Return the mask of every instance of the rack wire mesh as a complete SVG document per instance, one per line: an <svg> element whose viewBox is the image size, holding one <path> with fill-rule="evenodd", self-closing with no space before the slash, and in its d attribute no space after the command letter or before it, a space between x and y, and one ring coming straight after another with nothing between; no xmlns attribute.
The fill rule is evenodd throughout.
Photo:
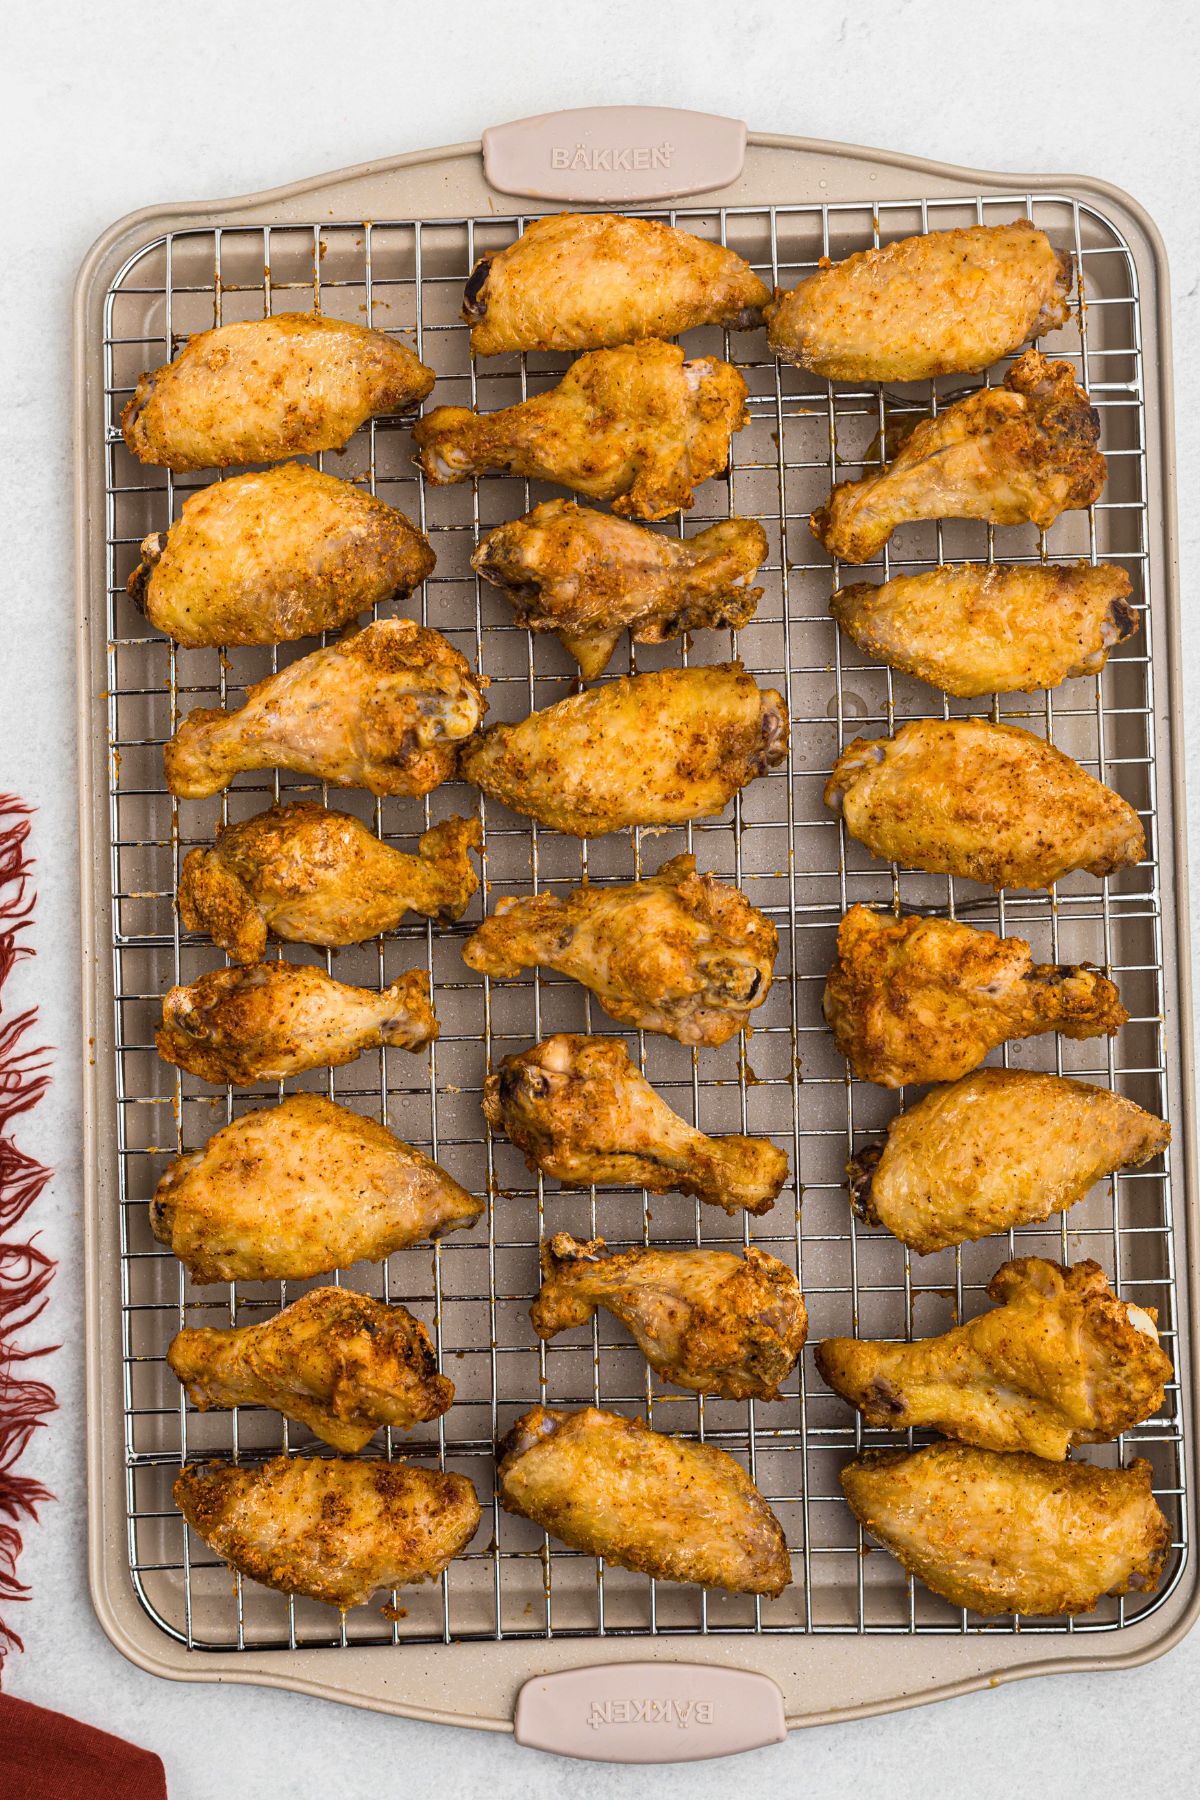
<svg viewBox="0 0 1200 1800"><path fill-rule="evenodd" d="M959 917L1030 940L1038 959L1101 963L1116 979L1131 1017L1115 1040L1010 1043L1006 1065L1050 1069L1107 1083L1159 1113L1179 1098L1166 1092L1162 898L1158 879L1149 521L1138 276L1128 245L1099 212L1069 195L982 195L972 201L688 209L648 213L737 248L772 285L792 286L824 258L918 231L1028 216L1072 252L1082 303L1044 348L1071 361L1099 410L1110 480L1089 513L1064 516L1043 538L1030 529L928 523L903 527L868 573L881 576L963 558L1114 560L1131 573L1142 628L1101 674L1037 696L993 696L989 702L947 702L935 690L865 661L842 640L826 608L830 590L847 576L827 561L807 529L833 480L878 460L884 429L904 415L937 410L962 380L880 391L828 385L769 358L763 335L688 334L688 352L726 355L750 386L750 425L734 441L727 483L709 482L677 528L686 533L736 511L760 518L771 539L755 621L741 631L653 647L621 647L607 674L734 656L789 699L793 741L787 766L756 782L718 820L581 842L542 829L449 783L423 802L334 793L292 777L242 778L218 801L173 803L162 786L161 746L192 704L236 704L245 687L308 647L181 651L149 629L125 594L142 536L165 528L208 476L186 478L138 465L123 447L119 414L140 372L172 356L188 334L231 320L315 306L402 336L437 371L435 401L493 409L554 382L561 357L501 357L473 365L458 316L462 285L478 255L513 240L532 216L191 229L155 238L130 257L106 295L108 690L110 808L128 1558L133 1584L148 1614L173 1638L197 1649L300 1647L563 1634L1109 1632L1154 1610L1177 1579L1186 1554L1181 1396L1094 1461L1148 1456L1173 1534L1172 1560L1159 1594L1107 1601L1080 1621L1001 1619L985 1623L930 1596L885 1555L871 1556L838 1490L837 1470L863 1444L897 1441L869 1430L820 1383L810 1345L831 1332L906 1338L944 1330L982 1305L985 1283L1006 1255L1096 1257L1120 1293L1156 1310L1170 1352L1177 1336L1169 1158L1112 1176L1066 1216L924 1259L854 1220L846 1200L844 1165L903 1099L850 1079L820 1018L822 985L841 915L855 901ZM312 1448L299 1428L257 1408L201 1415L190 1409L164 1364L173 1333L185 1323L251 1323L298 1296L305 1283L199 1288L153 1239L146 1205L169 1161L235 1116L286 1091L313 1089L375 1115L441 1162L465 1186L487 1196L485 1218L471 1231L338 1278L390 1301L403 1301L429 1328L458 1397L443 1419L371 1447L468 1473L483 1501L483 1523L467 1553L433 1587L392 1595L394 1616L329 1610L234 1578L188 1533L170 1499L183 1461L219 1452L245 1458ZM703 1129L761 1132L788 1150L793 1178L771 1214L732 1221L681 1197L631 1191L565 1193L526 1172L518 1152L490 1138L479 1112L486 1069L508 1052L557 1029L615 1030L584 989L539 970L511 983L476 978L460 960L461 942L500 895L626 879L691 849L702 868L734 881L778 924L777 980L749 1038L714 1051L634 1033L632 1048L661 1094ZM478 809L484 826L482 891L458 928L416 924L324 959L342 980L382 985L410 966L428 971L442 1036L420 1057L390 1049L272 1088L217 1091L158 1062L152 1040L162 994L221 960L210 943L183 933L173 905L181 857L220 824L279 799L317 794L405 849L433 819ZM1147 829L1147 859L1102 882L1072 876L1050 894L994 894L872 861L822 805L821 788L836 755L859 732L883 734L910 717L964 713L1018 720L1064 748L1138 807ZM531 1403L601 1403L723 1446L742 1459L785 1526L796 1580L773 1602L658 1584L578 1555L502 1511L493 1496L493 1444ZM538 1244L546 1231L604 1236L611 1245L756 1242L799 1273L811 1315L811 1341L776 1404L697 1399L649 1371L620 1328L600 1314L591 1328L539 1345L526 1308L536 1289ZM468 564L478 535L552 492L514 478L429 490L411 462L410 420L378 419L317 463L399 506L430 536L438 566L406 610L440 630L488 676L492 720L518 718L574 689L576 670L554 639L514 625Z"/></svg>

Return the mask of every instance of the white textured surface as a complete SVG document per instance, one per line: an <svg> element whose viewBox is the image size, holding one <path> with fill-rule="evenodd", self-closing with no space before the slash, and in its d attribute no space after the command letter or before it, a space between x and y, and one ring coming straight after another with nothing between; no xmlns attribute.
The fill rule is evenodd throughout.
<svg viewBox="0 0 1200 1800"><path fill-rule="evenodd" d="M828 1799L887 1790L893 1796L1046 1794L1192 1791L1200 1745L1200 1633L1166 1659L1136 1672L1022 1683L925 1710L808 1734L735 1763L643 1772L558 1763L493 1736L413 1725L272 1691L164 1684L127 1665L100 1634L86 1595L79 1262L79 1036L69 415L69 301L75 270L89 244L112 219L148 201L239 193L373 157L473 137L487 123L560 106L651 101L740 115L760 129L863 142L997 170L1087 171L1128 188L1154 215L1167 240L1174 284L1185 649L1191 710L1200 702L1200 638L1190 621L1200 556L1194 497L1200 485L1200 217L1195 206L1200 124L1195 105L1200 26L1190 5L1100 0L1061 12L1022 0L992 9L953 1L709 0L437 6L225 0L189 6L37 0L7 15L0 98L6 266L0 364L5 651L0 662L0 784L38 803L38 960L15 975L8 1002L39 1000L47 1039L58 1047L56 1087L19 1133L57 1172L34 1221L61 1264L47 1329L65 1345L51 1364L64 1409L35 1443L28 1464L60 1497L29 1534L22 1569L35 1594L18 1619L28 1653L9 1662L8 1691L118 1731L164 1755L172 1800L237 1800L445 1789L499 1795L749 1794L767 1784ZM1191 838L1200 846L1200 734L1192 733Z"/></svg>

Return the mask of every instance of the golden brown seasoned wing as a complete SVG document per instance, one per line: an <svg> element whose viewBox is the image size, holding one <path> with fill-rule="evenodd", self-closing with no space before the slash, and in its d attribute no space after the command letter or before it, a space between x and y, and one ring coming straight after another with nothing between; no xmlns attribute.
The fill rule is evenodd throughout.
<svg viewBox="0 0 1200 1800"><path fill-rule="evenodd" d="M189 985L172 987L163 1001L163 1022L156 1034L157 1050L164 1060L206 1081L239 1084L278 1079L313 1068L338 1066L353 1060L366 1049L383 1045L417 1051L436 1039L439 1027L430 1004L428 975L410 970L381 992L341 984L317 967L280 961L210 971Z"/></svg>
<svg viewBox="0 0 1200 1800"><path fill-rule="evenodd" d="M826 983L823 1013L856 1077L894 1088L908 1083L952 1081L971 1070L1002 1042L1055 1030L1075 1039L1114 1034L1128 1017L1113 983L1088 965L1034 965L1028 942L1006 938L950 920L911 916L897 919L857 904L843 918L838 934L837 956Z"/></svg>
<svg viewBox="0 0 1200 1800"><path fill-rule="evenodd" d="M201 1411L250 1405L265 1406L301 1423L337 1451L359 1452L380 1427L405 1429L444 1414L454 1399L454 1383L438 1373L434 1347L424 1327L403 1306L386 1304L343 1287L323 1287L308 1292L283 1311L260 1324L228 1329L190 1328L179 1331L168 1348L167 1363L186 1390L189 1401Z"/></svg>
<svg viewBox="0 0 1200 1800"><path fill-rule="evenodd" d="M984 1614L1017 1613L1040 1615L1078 1614L1092 1610L1103 1596L1155 1589L1170 1545L1170 1529L1153 1496L1151 1464L1139 1458L1126 1469L1103 1469L1075 1462L1054 1463L1022 1453L1004 1454L947 1443L911 1452L871 1452L846 1465L840 1476L847 1501L864 1529L881 1542L905 1568L951 1604Z"/></svg>
<svg viewBox="0 0 1200 1800"><path fill-rule="evenodd" d="M973 879L994 887L1042 888L1079 869L1101 878L1145 856L1144 830L1134 808L1051 743L1018 727L972 718L910 720L891 739L856 739L839 756L824 790L825 803L842 813L847 832L875 855L908 867Z"/></svg>
<svg viewBox="0 0 1200 1800"><path fill-rule="evenodd" d="M405 345L381 332L314 313L284 313L260 320L229 324L191 337L173 361L142 375L121 419L126 445L139 460L182 471L265 461L343 447L369 416L404 412L422 400L434 386L434 374Z"/></svg>
<svg viewBox="0 0 1200 1800"><path fill-rule="evenodd" d="M767 536L757 521L735 518L721 521L690 538L672 537L562 499L541 504L523 517L496 527L481 540L471 565L511 600L517 623L537 632L554 631L587 680L602 674L624 629L639 643L659 643L693 630L744 626L752 618L763 589L747 585L768 554Z"/></svg>
<svg viewBox="0 0 1200 1800"><path fill-rule="evenodd" d="M819 375L843 381L913 381L953 372L978 372L1031 339L1066 323L1071 282L1071 257L1054 249L1045 234L1024 219L1008 224L925 233L852 255L842 262L821 269L790 292L777 294L767 313L770 347L781 357Z"/></svg>
<svg viewBox="0 0 1200 1800"><path fill-rule="evenodd" d="M475 1489L466 1477L397 1461L280 1456L258 1465L234 1465L218 1461L186 1467L173 1485L174 1500L189 1525L220 1557L245 1576L286 1594L301 1594L345 1611L366 1602L376 1589L392 1589L435 1579L466 1547L479 1524L480 1510Z"/></svg>
<svg viewBox="0 0 1200 1800"><path fill-rule="evenodd" d="M1075 1204L1097 1183L1124 1165L1138 1165L1163 1152L1171 1137L1170 1125L1108 1088L1047 1073L987 1068L930 1091L915 1106L891 1120L884 1145L866 1145L847 1165L852 1203L867 1223L882 1225L921 1255L1040 1221Z"/></svg>
<svg viewBox="0 0 1200 1800"><path fill-rule="evenodd" d="M496 1485L504 1510L526 1517L570 1547L651 1577L776 1597L791 1581L790 1562L780 1522L735 1459L719 1448L653 1432L645 1424L590 1407L574 1413L537 1406L520 1418L501 1446Z"/></svg>
<svg viewBox="0 0 1200 1800"><path fill-rule="evenodd" d="M462 750L460 773L492 797L554 829L582 837L632 826L681 823L718 813L744 785L787 759L789 715L781 693L760 687L739 663L657 671L617 679L562 700L514 725L493 725Z"/></svg>
<svg viewBox="0 0 1200 1800"><path fill-rule="evenodd" d="M589 1323L599 1306L628 1327L648 1363L666 1380L697 1392L732 1399L778 1399L780 1384L794 1368L807 1336L807 1312L797 1278L784 1263L751 1246L741 1254L706 1248L674 1251L644 1247L608 1255L603 1238L583 1243L562 1232L541 1247L542 1285L529 1310L534 1329L541 1340Z"/></svg>
<svg viewBox="0 0 1200 1800"><path fill-rule="evenodd" d="M711 357L685 362L682 348L654 340L586 353L574 363L556 387L489 415L444 405L425 415L413 429L419 464L429 482L439 486L490 473L508 473L559 483L592 498L611 502L617 514L655 520L693 504L693 487L727 467L731 435L747 423L744 379L731 365Z"/></svg>
<svg viewBox="0 0 1200 1800"><path fill-rule="evenodd" d="M459 918L479 884L468 853L482 842L479 821L452 818L430 828L420 838L416 856L387 846L351 815L310 802L292 802L219 829L214 849L192 849L183 863L178 895L180 916L187 931L205 932L236 961L247 964L262 959L269 933L280 940L330 946L351 944L393 929L409 910L441 920Z"/></svg>
<svg viewBox="0 0 1200 1800"><path fill-rule="evenodd" d="M612 1018L692 1044L721 1045L747 1026L751 1012L767 998L779 941L776 928L736 887L697 873L693 854L674 857L643 881L607 887L590 883L561 897L548 893L504 899L462 947L465 963L492 978L516 977L525 967L539 965L557 970L589 987Z"/></svg>
<svg viewBox="0 0 1200 1800"><path fill-rule="evenodd" d="M825 505L812 515L811 531L832 555L857 564L876 556L898 526L909 521L945 518L980 519L1003 525L1031 522L1043 531L1064 511L1088 507L1099 497L1107 471L1099 449L1099 418L1066 362L1051 362L1031 349L1012 366L1001 388L981 389L915 426L892 461L877 473L836 485Z"/></svg>
<svg viewBox="0 0 1200 1800"><path fill-rule="evenodd" d="M211 484L190 495L169 532L149 535L141 544L141 560L127 583L130 595L154 625L185 647L273 644L340 628L379 602L413 591L431 573L436 560L426 538L401 512L356 487L305 465L290 463Z"/></svg>
<svg viewBox="0 0 1200 1800"><path fill-rule="evenodd" d="M958 697L975 697L995 692L1030 692L1058 686L1065 679L1100 672L1112 648L1136 632L1139 619L1128 603L1132 583L1123 569L1111 564L1038 564L945 566L919 574L896 577L879 585L856 583L837 590L829 606L840 627L865 654Z"/></svg>
<svg viewBox="0 0 1200 1800"><path fill-rule="evenodd" d="M463 657L441 634L406 619L388 617L329 647L318 649L247 689L245 704L236 710L196 709L185 719L163 751L167 783L171 793L195 799L222 791L240 771L283 768L349 788L364 788L376 794L423 796L453 775L459 746L478 729L486 706L481 683Z"/></svg>
<svg viewBox="0 0 1200 1800"><path fill-rule="evenodd" d="M931 1429L947 1437L993 1451L1023 1451L1060 1462L1077 1445L1111 1440L1160 1409L1173 1365L1158 1344L1155 1313L1120 1301L1097 1263L1087 1260L1069 1268L1035 1256L1006 1262L991 1280L987 1293L999 1305L943 1335L902 1343L831 1337L817 1346L816 1365L827 1384L859 1410L868 1425L892 1430Z"/></svg>
<svg viewBox="0 0 1200 1800"><path fill-rule="evenodd" d="M178 1157L160 1181L150 1208L152 1232L181 1260L195 1282L302 1279L348 1267L358 1260L379 1261L402 1247L472 1225L483 1205L422 1153L402 1142L381 1124L310 1092L289 1096L276 1106L240 1115L210 1138L202 1150Z"/></svg>
<svg viewBox="0 0 1200 1800"><path fill-rule="evenodd" d="M641 1186L652 1192L682 1191L732 1212L740 1208L756 1214L770 1210L788 1175L787 1155L767 1139L733 1135L711 1139L685 1122L661 1100L631 1062L621 1040L558 1033L522 1053L509 1055L484 1083L483 1110L490 1126L505 1133L525 1154L527 1165L557 1178L566 1188L599 1185Z"/></svg>

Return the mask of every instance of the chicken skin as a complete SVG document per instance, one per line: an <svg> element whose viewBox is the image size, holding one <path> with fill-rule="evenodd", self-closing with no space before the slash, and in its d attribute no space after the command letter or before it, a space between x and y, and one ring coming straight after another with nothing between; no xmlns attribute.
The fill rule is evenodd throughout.
<svg viewBox="0 0 1200 1800"><path fill-rule="evenodd" d="M221 1084L277 1081L312 1068L335 1067L353 1060L365 1050L383 1045L417 1052L437 1038L439 1028L430 1004L428 975L410 970L381 992L341 984L315 966L279 961L213 970L186 986L173 986L163 1001L163 1022L155 1037L161 1058L203 1080Z"/></svg>
<svg viewBox="0 0 1200 1800"><path fill-rule="evenodd" d="M608 1255L603 1238L582 1243L561 1232L541 1248L542 1285L529 1310L534 1329L541 1340L589 1323L600 1306L629 1328L649 1365L670 1382L700 1393L731 1399L778 1400L780 1384L794 1368L807 1336L807 1312L797 1279L784 1263L751 1246L741 1256L711 1248L674 1251L644 1248Z"/></svg>
<svg viewBox="0 0 1200 1800"><path fill-rule="evenodd" d="M377 603L412 592L431 573L436 560L426 538L402 513L354 486L296 462L208 485L185 500L180 516L166 533L151 534L141 543L141 560L128 581L128 593L154 626L185 647L267 645L340 629Z"/></svg>
<svg viewBox="0 0 1200 1800"><path fill-rule="evenodd" d="M855 739L839 757L824 791L825 803L841 812L848 833L879 857L912 868L971 879L999 888L1047 888L1076 869L1103 878L1145 856L1144 831L1135 809L1049 742L1018 727L972 718L911 720L888 740Z"/></svg>
<svg viewBox="0 0 1200 1800"><path fill-rule="evenodd" d="M987 1287L997 1307L940 1336L902 1344L833 1337L817 1345L816 1364L826 1384L861 1412L867 1425L893 1430L930 1429L948 1437L992 1451L1021 1451L1059 1462L1079 1444L1109 1441L1160 1409L1173 1365L1159 1346L1154 1313L1119 1300L1098 1264L1087 1260L1069 1268L1035 1256L1004 1263Z"/></svg>
<svg viewBox="0 0 1200 1800"><path fill-rule="evenodd" d="M310 1291L273 1318L256 1325L229 1329L196 1328L179 1331L168 1348L167 1363L200 1411L251 1405L268 1407L304 1425L336 1450L356 1454L381 1427L405 1429L445 1414L454 1399L453 1382L438 1373L433 1345L424 1327L401 1305L391 1306L348 1289L327 1287Z"/></svg>
<svg viewBox="0 0 1200 1800"><path fill-rule="evenodd" d="M747 330L761 323L770 292L744 261L731 250L657 222L609 214L557 213L531 223L513 245L477 261L466 287L461 317L471 325L471 351L486 356L508 351L586 350L623 345L641 339L670 338L694 326L714 325Z"/></svg>
<svg viewBox="0 0 1200 1800"><path fill-rule="evenodd" d="M638 882L609 887L589 884L560 897L549 893L503 899L462 948L468 967L494 978L510 978L535 965L553 968L590 988L610 1016L624 1024L661 1033L686 1044L721 1045L747 1027L751 1011L766 1001L779 942L776 928L736 887L697 873L693 854L667 860L655 875Z"/></svg>
<svg viewBox="0 0 1200 1800"><path fill-rule="evenodd" d="M473 1537L481 1515L473 1483L460 1474L432 1470L399 1461L280 1456L254 1467L214 1461L185 1468L173 1485L174 1502L197 1535L238 1572L267 1587L327 1603L344 1612L367 1601L377 1589L393 1589L436 1579Z"/></svg>
<svg viewBox="0 0 1200 1800"><path fill-rule="evenodd" d="M214 849L192 849L183 863L178 895L180 916L187 931L205 932L237 962L248 964L262 960L269 933L280 940L332 947L359 942L395 928L408 911L447 921L459 918L479 884L467 853L482 842L479 821L453 818L432 827L420 837L417 855L405 854L383 843L353 816L310 802L292 802L219 829Z"/></svg>
<svg viewBox="0 0 1200 1800"><path fill-rule="evenodd" d="M1127 603L1132 587L1126 572L1113 564L960 565L892 579L880 585L856 582L835 592L829 607L841 628L866 655L957 697L1050 689L1069 678L1099 673L1112 649L1136 632L1139 619Z"/></svg>
<svg viewBox="0 0 1200 1800"><path fill-rule="evenodd" d="M1099 449L1099 418L1066 362L1051 362L1031 349L1012 366L1001 387L979 390L913 427L892 461L879 472L835 486L826 505L812 515L811 532L834 557L861 564L879 553L898 526L911 521L950 518L976 519L1009 525L1031 522L1044 532L1063 511L1088 507L1100 496L1107 470Z"/></svg>
<svg viewBox="0 0 1200 1800"><path fill-rule="evenodd" d="M299 1279L326 1274L360 1260L382 1261L395 1250L473 1225L483 1206L437 1165L375 1121L309 1092L289 1096L279 1105L242 1115L213 1135L202 1150L178 1157L160 1181L149 1212L153 1234L171 1249L197 1283Z"/></svg>
<svg viewBox="0 0 1200 1800"><path fill-rule="evenodd" d="M497 1481L500 1503L507 1511L529 1519L569 1547L654 1578L777 1597L792 1579L784 1532L771 1509L735 1459L720 1449L655 1432L642 1423L591 1407L575 1412L537 1406L518 1420L500 1447Z"/></svg>
<svg viewBox="0 0 1200 1800"><path fill-rule="evenodd" d="M1123 1166L1141 1164L1162 1153L1171 1139L1170 1125L1106 1087L1040 1072L987 1068L930 1091L916 1105L890 1122L885 1143L865 1146L847 1165L852 1204L867 1224L882 1225L920 1255L1045 1220L1072 1207L1098 1182Z"/></svg>
<svg viewBox="0 0 1200 1800"><path fill-rule="evenodd" d="M789 293L779 293L767 312L769 345L778 356L818 375L840 381L914 381L954 372L979 372L1033 338L1066 324L1072 260L1027 220L1007 224L925 233L855 254L840 263L824 267Z"/></svg>
<svg viewBox="0 0 1200 1800"><path fill-rule="evenodd" d="M677 539L560 499L539 505L524 517L496 527L480 543L471 566L511 598L517 623L537 632L554 631L587 680L601 675L626 628L636 643L659 643L697 629L739 628L750 622L763 589L747 585L768 554L767 535L756 521L737 518L722 521L688 539Z"/></svg>
<svg viewBox="0 0 1200 1800"><path fill-rule="evenodd" d="M460 759L461 774L491 797L553 829L583 838L632 826L677 824L719 813L741 788L787 759L789 725L786 705L779 691L760 688L739 662L683 669L669 669L616 679L558 702L515 725L495 724L465 746Z"/></svg>
<svg viewBox="0 0 1200 1800"><path fill-rule="evenodd" d="M349 788L364 788L378 795L424 796L453 775L460 744L477 730L486 706L481 685L464 658L441 634L400 618L386 618L330 647L319 649L247 689L246 702L237 710L199 709L191 712L164 749L167 786L173 794L196 799L222 791L243 770L283 768Z"/></svg>
<svg viewBox="0 0 1200 1800"><path fill-rule="evenodd" d="M1055 1463L1022 1453L999 1453L946 1442L911 1452L870 1452L844 1466L840 1477L847 1501L865 1531L882 1543L907 1571L952 1605L984 1614L1064 1615L1091 1612L1103 1596L1155 1589L1170 1546L1170 1527L1153 1497L1151 1464L1140 1458L1124 1469L1104 1469L1075 1462Z"/></svg>
<svg viewBox="0 0 1200 1800"><path fill-rule="evenodd" d="M770 1211L789 1173L786 1154L767 1139L733 1135L712 1139L687 1124L660 1099L631 1062L621 1040L558 1033L524 1052L507 1056L485 1082L482 1108L492 1130L500 1130L524 1152L528 1168L556 1177L564 1187L637 1186L655 1193L678 1191L733 1212L742 1209L754 1214Z"/></svg>
<svg viewBox="0 0 1200 1800"><path fill-rule="evenodd" d="M191 337L173 361L142 375L121 419L125 442L137 459L179 472L267 461L343 447L369 416L406 412L431 392L435 375L406 346L379 331L312 313L285 313L256 321L232 323Z"/></svg>
<svg viewBox="0 0 1200 1800"><path fill-rule="evenodd" d="M555 388L490 415L444 405L423 416L414 429L418 463L430 483L441 486L494 472L559 483L593 499L611 502L616 514L654 520L693 505L693 487L727 467L731 435L748 423L745 381L731 365L710 357L687 362L679 346L649 340L581 355Z"/></svg>
<svg viewBox="0 0 1200 1800"><path fill-rule="evenodd" d="M949 920L911 916L897 919L857 904L843 918L838 934L837 956L825 985L824 1014L855 1076L890 1088L912 1083L953 1081L977 1066L991 1050L1008 1040L1057 1031L1074 1040L1113 1034L1129 1017L1112 982L1088 965L1034 965L1029 944Z"/></svg>

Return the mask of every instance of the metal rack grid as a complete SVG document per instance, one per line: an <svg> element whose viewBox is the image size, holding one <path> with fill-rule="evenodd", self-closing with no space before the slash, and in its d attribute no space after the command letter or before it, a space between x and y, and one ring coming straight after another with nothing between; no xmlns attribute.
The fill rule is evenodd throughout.
<svg viewBox="0 0 1200 1800"><path fill-rule="evenodd" d="M1109 1601L1087 1619L988 1621L952 1610L865 1547L835 1480L847 1453L895 1437L867 1430L815 1375L810 1346L829 1332L925 1336L977 1311L992 1271L1014 1252L1097 1258L1123 1295L1156 1308L1167 1350L1177 1341L1169 1162L1116 1174L1064 1217L922 1260L850 1215L842 1172L848 1154L883 1127L902 1098L849 1079L820 1016L820 995L841 914L855 900L950 915L1029 938L1039 960L1094 960L1113 972L1132 1017L1116 1039L1074 1044L1051 1037L1006 1046L1005 1063L1094 1077L1165 1113L1166 1088L1141 337L1135 263L1113 225L1073 197L1013 194L952 201L651 212L739 249L773 285L792 286L819 261L917 230L1030 216L1076 257L1085 305L1043 348L1070 359L1100 411L1110 482L1094 510L1060 520L1048 534L954 523L903 527L869 573L880 577L943 560L1105 557L1130 569L1143 627L1101 674L1043 695L961 704L856 656L826 612L830 588L848 577L814 545L807 520L834 480L878 458L883 429L905 413L934 410L961 381L887 392L833 387L768 359L763 334L689 333L688 352L728 355L749 382L751 423L734 441L728 484L706 483L681 532L737 511L761 518L772 543L758 617L739 633L698 633L694 643L619 649L607 674L735 655L789 697L793 742L786 767L753 784L718 821L581 842L541 830L454 783L422 802L333 794L332 800L405 849L431 820L480 808L484 887L458 928L412 925L335 957L339 978L374 986L415 965L426 968L443 1033L424 1059L387 1049L292 1082L378 1116L490 1201L477 1228L341 1277L422 1317L459 1395L445 1418L371 1447L461 1470L474 1478L485 1511L479 1535L434 1587L395 1594L393 1619L362 1608L345 1618L233 1578L182 1525L169 1486L184 1459L311 1448L298 1429L260 1409L200 1416L189 1409L163 1361L182 1323L248 1323L298 1296L305 1283L198 1288L149 1233L146 1204L171 1157L285 1087L216 1091L159 1063L152 1046L160 995L220 960L212 945L181 933L172 902L182 856L223 821L326 788L287 777L243 780L218 801L173 803L162 789L161 746L190 705L236 703L242 689L305 648L182 652L149 630L124 593L142 535L168 526L193 485L135 463L120 441L119 414L140 371L167 359L193 330L308 305L404 334L439 377L433 400L499 408L557 379L564 359L529 355L471 363L457 305L476 255L512 240L532 216L188 230L146 243L114 279L105 307L110 793L128 1551L132 1579L147 1613L176 1640L203 1649L673 1632L916 1633L1112 1631L1156 1608L1178 1577L1186 1550L1180 1394L1173 1384L1162 1413L1092 1459L1147 1455L1174 1534L1173 1560L1158 1595ZM458 956L462 938L499 894L634 877L684 849L743 889L780 927L777 981L748 1042L695 1051L639 1032L633 1050L654 1087L703 1129L766 1132L789 1151L793 1180L770 1215L731 1221L679 1196L559 1192L530 1177L512 1146L488 1138L478 1106L484 1073L498 1058L554 1029L616 1030L581 987L535 970L514 983L475 978ZM1148 861L1103 882L1071 877L1052 895L990 894L971 883L888 869L847 840L820 797L831 762L851 736L940 711L1026 721L1124 792L1147 823ZM738 1454L785 1524L796 1580L774 1603L654 1583L575 1554L500 1510L492 1495L493 1443L524 1408L539 1401L638 1409L658 1428L692 1433ZM778 1404L707 1401L662 1385L609 1319L540 1346L527 1323L542 1232L565 1229L624 1245L756 1242L796 1267L810 1308L810 1345ZM491 720L519 717L573 690L574 668L554 639L515 629L505 601L472 577L468 558L481 531L552 492L512 478L428 491L411 463L408 421L372 421L343 454L315 460L400 506L431 537L438 568L406 609L443 631L490 679Z"/></svg>

